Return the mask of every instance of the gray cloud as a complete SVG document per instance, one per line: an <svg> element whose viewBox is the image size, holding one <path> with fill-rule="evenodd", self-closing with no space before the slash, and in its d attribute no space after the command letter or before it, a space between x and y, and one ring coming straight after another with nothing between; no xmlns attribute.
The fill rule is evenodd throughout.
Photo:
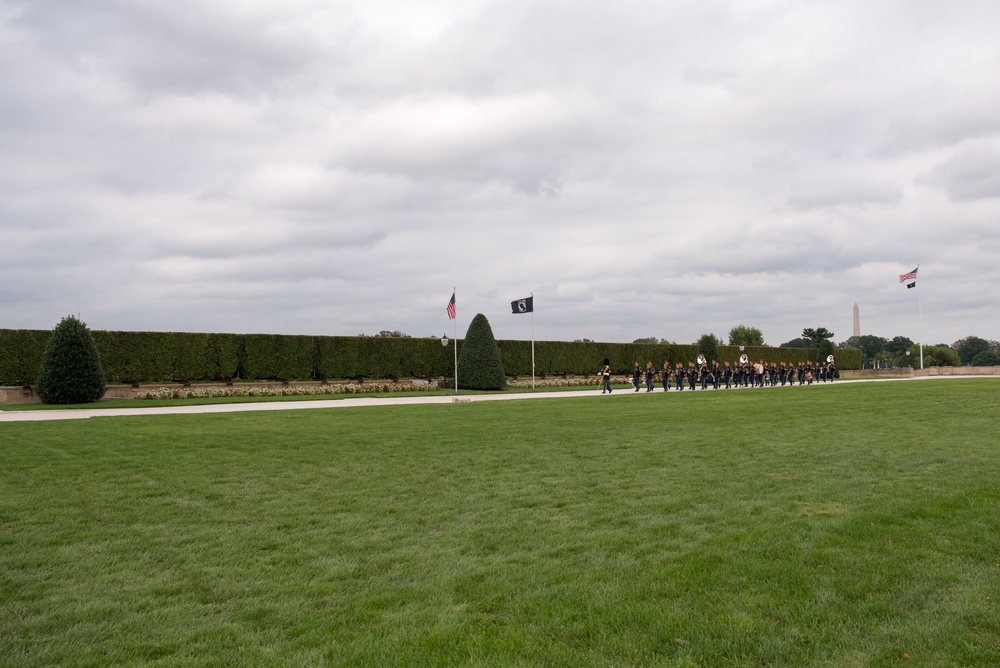
<svg viewBox="0 0 1000 668"><path fill-rule="evenodd" d="M923 183L943 188L951 199L959 202L995 198L1000 198L1000 137L998 140L962 146L955 154L937 166L923 179Z"/></svg>
<svg viewBox="0 0 1000 668"><path fill-rule="evenodd" d="M629 340L650 334L683 342L742 323L759 326L771 344L797 337L803 327L825 326L847 337L853 302L860 302L866 332L916 337L913 298L894 278L920 261L927 339L950 340L998 329L994 227L1000 208L995 35L1000 22L991 3L971 0L959 6L897 0L811 4L717 0L677 5L433 0L416 6L396 1L178 2L156 6L104 0L0 3L0 58L19 66L0 69L0 286L0 327L50 327L67 313L80 313L94 328L352 334L396 328L418 336L451 329L443 307L457 285L461 326L478 311L488 314L499 337L527 338L523 320L507 318L509 300L535 292L538 338Z"/></svg>

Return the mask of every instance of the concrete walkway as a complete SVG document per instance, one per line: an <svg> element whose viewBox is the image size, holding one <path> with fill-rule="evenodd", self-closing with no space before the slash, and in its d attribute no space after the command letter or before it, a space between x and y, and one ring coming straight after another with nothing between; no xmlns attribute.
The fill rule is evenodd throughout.
<svg viewBox="0 0 1000 668"><path fill-rule="evenodd" d="M387 394L375 397L370 396L354 398L238 403L122 408L112 408L9 410L0 411L0 422L60 420L82 419L94 417L195 414L339 408L398 405L467 403L489 401L594 396L600 396L600 390L590 390L489 395L469 395L449 393L443 391L430 395L415 396L411 395L392 396ZM629 390L615 391L611 396L628 394ZM135 400L138 405L143 400Z"/></svg>
<svg viewBox="0 0 1000 668"><path fill-rule="evenodd" d="M383 395L376 397L220 404L122 408L7 410L0 411L0 422L40 421L85 419L95 417L108 417L158 415L172 415L343 408L396 405L470 403L476 402L533 399L553 399L573 397L601 397L598 385L592 389L565 391L522 393L493 395L487 394L456 395L445 390L433 395L415 396L397 396ZM935 377L862 379L840 380L833 383L817 383L803 387L795 386L794 391L801 391L815 387L827 387L866 382L891 382L969 378L982 378L991 376L933 376ZM617 397L647 394L644 389L638 393L631 389L622 388L605 397ZM733 388L728 392L742 392L766 390L791 390L779 386L775 388ZM654 393L663 394L662 387L657 385ZM671 394L678 391L671 389Z"/></svg>

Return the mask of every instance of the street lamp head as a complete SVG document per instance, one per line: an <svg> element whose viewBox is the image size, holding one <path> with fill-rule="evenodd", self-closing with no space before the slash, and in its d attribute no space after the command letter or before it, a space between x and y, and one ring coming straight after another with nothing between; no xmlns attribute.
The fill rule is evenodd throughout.
<svg viewBox="0 0 1000 668"><path fill-rule="evenodd" d="M447 347L449 340L445 334L442 338L441 341L443 347Z"/></svg>

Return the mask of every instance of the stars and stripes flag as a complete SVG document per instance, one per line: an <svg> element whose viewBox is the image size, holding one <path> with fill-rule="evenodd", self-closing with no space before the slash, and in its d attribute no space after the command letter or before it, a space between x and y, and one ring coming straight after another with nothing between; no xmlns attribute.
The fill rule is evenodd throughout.
<svg viewBox="0 0 1000 668"><path fill-rule="evenodd" d="M450 320L456 320L456 298L454 290L447 307L447 313Z"/></svg>
<svg viewBox="0 0 1000 668"><path fill-rule="evenodd" d="M900 283L903 283L909 280L915 280L917 277L918 268L916 268L910 272L903 274L899 275Z"/></svg>

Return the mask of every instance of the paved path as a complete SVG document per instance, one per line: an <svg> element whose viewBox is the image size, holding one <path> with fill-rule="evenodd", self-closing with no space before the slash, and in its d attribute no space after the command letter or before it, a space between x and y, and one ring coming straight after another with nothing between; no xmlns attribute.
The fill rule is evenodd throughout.
<svg viewBox="0 0 1000 668"><path fill-rule="evenodd" d="M602 393L595 389L569 391L504 394L493 395L489 394L457 395L443 391L429 395L414 396L410 395L310 400L220 404L122 408L7 410L0 411L0 422L64 420L126 416L194 414L338 408L396 405L470 403L475 402L532 399L554 399L570 397L600 397ZM814 383L811 387L831 387L848 383L970 378L987 378L991 376L938 376L934 377L839 380L834 383ZM632 389L617 389L607 398L636 395ZM774 388L735 388L727 391L738 392L768 390L781 391L781 386ZM795 391L809 391L796 385ZM658 385L655 393L662 393L662 388ZM645 394L644 390L637 394Z"/></svg>
<svg viewBox="0 0 1000 668"><path fill-rule="evenodd" d="M397 405L467 403L486 401L594 396L602 394L596 390L543 392L489 395L467 395L442 392L417 396L410 395L308 400L238 403L121 408L9 410L0 411L0 422L84 419L94 417L193 414L339 408ZM629 390L615 391L611 396L629 394Z"/></svg>

